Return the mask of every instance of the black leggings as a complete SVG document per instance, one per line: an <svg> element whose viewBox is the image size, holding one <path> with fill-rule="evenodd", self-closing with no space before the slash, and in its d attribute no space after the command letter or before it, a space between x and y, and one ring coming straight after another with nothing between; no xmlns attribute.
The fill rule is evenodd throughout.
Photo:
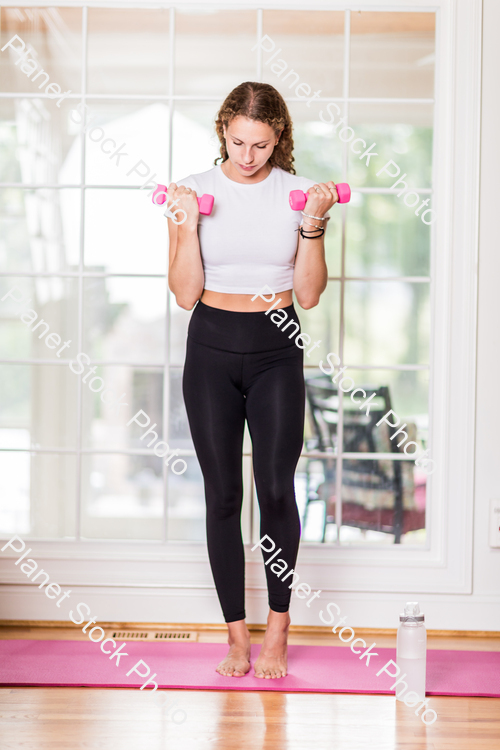
<svg viewBox="0 0 500 750"><path fill-rule="evenodd" d="M294 494L294 474L303 443L305 392L303 372L303 353L288 336L298 332L300 324L293 305L284 309L293 324L286 330L277 327L265 312L242 313L220 310L198 302L190 321L183 379L183 393L194 445L204 478L207 511L206 518L208 553L217 592L226 623L245 619L244 597L245 563L240 521L243 493L242 470L242 450L245 418L248 423L253 449L253 466L261 517L260 536L268 535L281 551L274 561L285 560L288 571L295 567L300 537L300 522ZM267 565L266 572L270 609L279 612L289 611L292 576L283 582Z"/></svg>

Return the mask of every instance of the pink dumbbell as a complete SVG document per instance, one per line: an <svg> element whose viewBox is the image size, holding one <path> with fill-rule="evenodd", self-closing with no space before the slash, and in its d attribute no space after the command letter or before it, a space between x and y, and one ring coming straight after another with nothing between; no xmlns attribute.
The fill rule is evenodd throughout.
<svg viewBox="0 0 500 750"><path fill-rule="evenodd" d="M203 194L201 198L197 198L200 213L204 215L210 215L214 204L214 196L207 194ZM152 196L152 201L157 205L162 205L166 200L167 186L159 184L158 185ZM158 194L158 201L154 200Z"/></svg>
<svg viewBox="0 0 500 750"><path fill-rule="evenodd" d="M289 201L291 209L296 211L303 210L307 201L309 194L299 190L292 190L289 195ZM351 190L349 184L345 183L339 183L335 185L339 199L338 203L349 203L351 196Z"/></svg>

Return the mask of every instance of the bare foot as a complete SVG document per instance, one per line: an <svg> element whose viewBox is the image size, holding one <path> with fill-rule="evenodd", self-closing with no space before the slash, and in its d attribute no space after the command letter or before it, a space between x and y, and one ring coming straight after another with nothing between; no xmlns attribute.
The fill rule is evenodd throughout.
<svg viewBox="0 0 500 750"><path fill-rule="evenodd" d="M230 647L228 654L219 664L216 668L217 672L224 676L242 677L250 670L250 635L244 620L228 623L228 643Z"/></svg>
<svg viewBox="0 0 500 750"><path fill-rule="evenodd" d="M262 647L254 666L255 677L269 679L284 677L287 673L287 640L289 627L291 620L288 612L284 613L280 613L270 610L268 618L268 624Z"/></svg>

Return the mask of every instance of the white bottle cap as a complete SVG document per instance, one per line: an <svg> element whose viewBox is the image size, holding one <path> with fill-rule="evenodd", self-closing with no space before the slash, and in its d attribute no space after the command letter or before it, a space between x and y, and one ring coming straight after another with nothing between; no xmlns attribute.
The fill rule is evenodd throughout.
<svg viewBox="0 0 500 750"><path fill-rule="evenodd" d="M401 622L423 622L425 619L424 614L419 612L420 610L418 602L407 602L405 606L404 614L400 614L400 618L399 618Z"/></svg>

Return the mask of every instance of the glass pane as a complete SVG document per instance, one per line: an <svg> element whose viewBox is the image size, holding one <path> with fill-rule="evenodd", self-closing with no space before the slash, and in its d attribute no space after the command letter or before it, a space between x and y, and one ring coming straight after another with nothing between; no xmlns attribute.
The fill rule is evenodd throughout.
<svg viewBox="0 0 500 750"><path fill-rule="evenodd" d="M339 403L337 389L329 376L323 374L315 368L305 372L306 390L305 451L318 451L336 454L338 447L338 435L337 431ZM328 365L326 361L323 366L328 369ZM334 362L338 360L330 358Z"/></svg>
<svg viewBox="0 0 500 750"><path fill-rule="evenodd" d="M349 124L355 132L353 138L362 138L368 148L375 143L372 150L377 153L377 157L369 159L368 167L365 158L361 158L365 148L360 141L354 148L362 153L356 154L351 148L347 148L349 180L353 186L389 187L401 179L407 183L408 189L432 187L433 111L433 105L415 104L364 104L354 103L349 106ZM397 187L398 191L405 189L402 182Z"/></svg>
<svg viewBox="0 0 500 750"><path fill-rule="evenodd" d="M155 207L146 191L127 190L87 189L86 196L84 257L86 269L111 273L165 274L167 270L168 244L168 223L159 207Z"/></svg>
<svg viewBox="0 0 500 750"><path fill-rule="evenodd" d="M221 102L233 88L243 82L256 80L256 53L251 51L256 42L257 15L255 10L199 10L189 10L184 8L176 10L175 77L175 93L180 95L221 96Z"/></svg>
<svg viewBox="0 0 500 750"><path fill-rule="evenodd" d="M335 516L334 497L333 503L329 503L329 491L334 495L334 489L332 489L332 478L334 488L334 482L336 459L323 459L302 457L299 462L295 477L295 491L303 530L301 538L303 542L335 542L337 537L337 528L335 522Z"/></svg>
<svg viewBox="0 0 500 750"><path fill-rule="evenodd" d="M82 456L82 536L89 538L118 539L141 539L158 540L163 538L163 460L153 455L97 454Z"/></svg>
<svg viewBox="0 0 500 750"><path fill-rule="evenodd" d="M304 348L304 364L317 367L320 361L325 359L328 352L338 351L340 286L338 282L330 281L317 306L307 310L302 309L295 300L294 304L301 324L301 333L310 335L311 343ZM283 335L287 335L287 331L283 331ZM318 346L314 345L319 342Z"/></svg>
<svg viewBox="0 0 500 750"><path fill-rule="evenodd" d="M331 218L328 222L327 230L325 234L325 257L327 265L329 277L339 277L341 273L342 229L342 209L338 207L331 211Z"/></svg>
<svg viewBox="0 0 500 750"><path fill-rule="evenodd" d="M430 312L429 283L383 282L370 282L348 281L345 286L345 338L344 361L349 364L380 365L415 364L427 364L429 356Z"/></svg>
<svg viewBox="0 0 500 750"><path fill-rule="evenodd" d="M184 365L186 350L187 331L192 312L179 307L176 302L173 294L169 294L170 308L170 340L169 338L170 352L169 361L171 365Z"/></svg>
<svg viewBox="0 0 500 750"><path fill-rule="evenodd" d="M214 166L214 161L220 154L220 145L215 130L215 120L219 105L212 103L183 104L177 103L173 120L173 140L172 173L173 181L182 184L182 178L209 170Z"/></svg>
<svg viewBox="0 0 500 750"><path fill-rule="evenodd" d="M146 95L150 94L167 95L169 78L169 9L88 8L88 91L92 93L137 94Z"/></svg>
<svg viewBox="0 0 500 750"><path fill-rule="evenodd" d="M353 388L362 388L368 397L375 391L377 398L372 400L369 415L366 414L366 408L360 408L364 399L362 394L354 395L359 403L355 405L348 392L344 397L344 452L392 452L398 444L408 440L418 442L420 453L427 448L428 430L428 405L429 371L387 370L357 370L348 368L345 372L345 377L351 377L355 384ZM387 420L394 424L399 420L398 427L403 426L408 438L401 433L390 441L390 437L396 430L390 429L385 421L376 427L376 422L391 410L395 412L395 416L390 415ZM342 385L345 390L352 385L347 379ZM416 450L413 446L407 449L410 455ZM404 444L400 444L400 451L404 449Z"/></svg>
<svg viewBox="0 0 500 750"><path fill-rule="evenodd" d="M93 185L144 185L150 177L161 183L168 182L168 146L170 123L169 106L162 102L121 102L91 101L86 112L86 183ZM74 131L79 132L81 117L77 111L74 115ZM146 189L141 192L146 196L148 191ZM152 201L146 198L142 199L147 203Z"/></svg>
<svg viewBox="0 0 500 750"><path fill-rule="evenodd" d="M76 448L77 430L77 392L78 380L67 365L5 365L0 365L0 448Z"/></svg>
<svg viewBox="0 0 500 750"><path fill-rule="evenodd" d="M78 105L78 101L67 99L59 104L48 99L30 98L0 99L0 146L2 150L2 158L0 162L0 176L2 181L32 184L79 184L81 180L81 161L78 128L70 119L70 112Z"/></svg>
<svg viewBox="0 0 500 750"><path fill-rule="evenodd" d="M169 421L169 431L170 443L172 447L179 448L183 450L194 450L194 446L192 441L182 390L182 381L183 369L178 367L172 367L170 370L170 398ZM186 460L189 468L190 463L196 459L189 457Z"/></svg>
<svg viewBox="0 0 500 750"><path fill-rule="evenodd" d="M288 105L294 126L293 130L295 166L297 175L309 178L317 182L342 182L342 149L338 141L332 137L330 126L314 118L314 114L302 105L291 101ZM325 237L325 249L329 276L340 276L342 211L338 207L331 210L331 217Z"/></svg>
<svg viewBox="0 0 500 750"><path fill-rule="evenodd" d="M340 533L340 539L342 544L389 544L402 542L408 544L425 544L426 473L409 461L392 461L388 459L362 461L346 459L343 463L342 502L342 527ZM335 505L335 484L326 488L327 505Z"/></svg>
<svg viewBox="0 0 500 750"><path fill-rule="evenodd" d="M87 387L82 388L83 418L82 444L86 448L97 449L101 448L121 450L136 449L146 449L151 440L163 439L163 370L153 368L133 368L116 366L97 366L95 373L85 382ZM116 399L105 393L106 389L118 397L123 393L122 403L127 405L117 410ZM157 435L156 439L152 432L141 441L140 437L149 430L154 430ZM136 420L129 425L126 423L135 416Z"/></svg>
<svg viewBox="0 0 500 750"><path fill-rule="evenodd" d="M351 16L350 85L350 97L385 97L432 98L434 90L435 44L435 13L429 13L352 11Z"/></svg>
<svg viewBox="0 0 500 750"><path fill-rule="evenodd" d="M48 189L24 190L16 188L0 188L0 249L2 271L15 271L52 273L74 271L78 269L80 237L80 189L68 189L52 190Z"/></svg>
<svg viewBox="0 0 500 750"><path fill-rule="evenodd" d="M102 360L147 363L163 363L165 359L165 330L166 280L162 278L155 279L139 278L112 278L88 278L84 280L84 333L85 345L84 349L93 359Z"/></svg>
<svg viewBox="0 0 500 750"><path fill-rule="evenodd" d="M2 8L1 21L0 47L5 46L16 34L22 41L14 40L0 57L0 71L4 91L24 91L32 93L42 92L52 83L55 87L46 92L53 95L62 90L72 89L72 93L79 93L81 86L81 71L82 49L81 27L82 9L54 7L44 8L21 8ZM41 68L45 71L47 76L40 73Z"/></svg>
<svg viewBox="0 0 500 750"><path fill-rule="evenodd" d="M395 195L365 194L353 192L351 201L347 210L346 235L346 276L428 276L430 272L430 227L425 225L419 216L415 216L414 209L404 204L404 196L399 198ZM420 203L431 196L420 194Z"/></svg>
<svg viewBox="0 0 500 750"><path fill-rule="evenodd" d="M206 542L206 515L203 479L197 457L186 457L187 470L181 475L176 476L173 472L167 472L168 490L168 541L197 541Z"/></svg>
<svg viewBox="0 0 500 750"><path fill-rule="evenodd" d="M330 180L340 183L342 172L342 150L341 145L332 135L330 126L320 121L309 111L300 104L295 102L287 103L294 125L294 148L295 166L297 174L314 180L318 182L326 182Z"/></svg>
<svg viewBox="0 0 500 750"><path fill-rule="evenodd" d="M344 12L304 10L297 11L263 10L263 34L269 38L260 40L263 53L263 80L278 89L283 96L299 96L304 98L304 106L309 107L306 99L310 101L314 95L325 97L342 95L344 42Z"/></svg>
<svg viewBox="0 0 500 750"><path fill-rule="evenodd" d="M0 327L0 359L57 359L58 355L62 362L75 356L77 352L77 317L78 289L76 279L55 277L35 278L13 276L0 278L0 319L3 323Z"/></svg>
<svg viewBox="0 0 500 750"><path fill-rule="evenodd" d="M69 538L74 537L76 497L76 456L70 455L0 451L0 534L18 534L25 538Z"/></svg>

